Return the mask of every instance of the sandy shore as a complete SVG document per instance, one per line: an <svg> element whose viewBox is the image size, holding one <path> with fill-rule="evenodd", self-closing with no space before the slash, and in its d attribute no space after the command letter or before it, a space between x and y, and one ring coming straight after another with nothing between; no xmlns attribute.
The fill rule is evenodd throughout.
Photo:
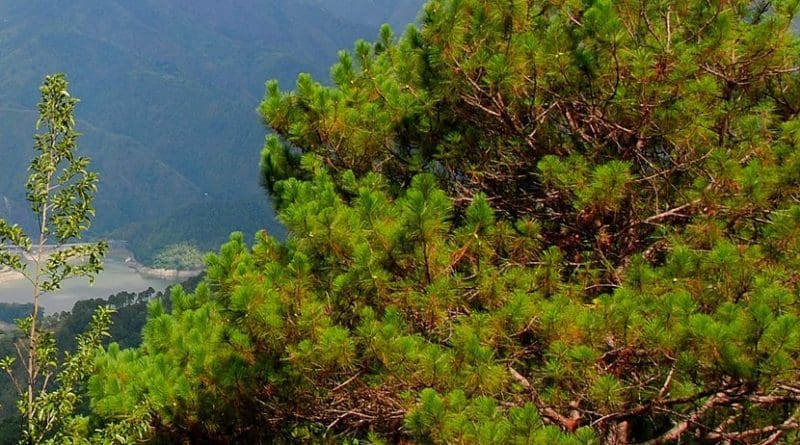
<svg viewBox="0 0 800 445"><path fill-rule="evenodd" d="M138 262L131 251L124 246L123 243L112 244L112 248L108 255L123 263L128 267L134 270L141 276L145 278L150 278L175 281L180 281L195 277L203 273L204 269L191 270L155 268L146 266Z"/></svg>
<svg viewBox="0 0 800 445"><path fill-rule="evenodd" d="M144 277L151 278L155 278L167 280L184 280L195 277L203 273L204 270L200 269L196 270L184 270L172 269L152 268L146 267L134 262L127 262L128 266Z"/></svg>
<svg viewBox="0 0 800 445"><path fill-rule="evenodd" d="M179 281L195 277L203 273L205 269L187 270L153 268L145 266L137 262L130 251L121 244L114 245L106 258L107 261L114 259L121 262L138 273L142 277L162 280ZM0 285L12 283L25 278L22 274L9 268L0 268Z"/></svg>

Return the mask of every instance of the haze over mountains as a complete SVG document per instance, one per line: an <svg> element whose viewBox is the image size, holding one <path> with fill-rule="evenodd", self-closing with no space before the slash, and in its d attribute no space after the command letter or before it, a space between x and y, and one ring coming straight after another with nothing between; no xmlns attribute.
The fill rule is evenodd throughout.
<svg viewBox="0 0 800 445"><path fill-rule="evenodd" d="M382 22L391 22L398 33L415 18L423 0L74 0L66 3L49 0L1 0L0 9L0 216L19 221L27 215L23 186L30 157L40 82L46 73L67 72L73 94L82 100L76 111L82 153L89 155L102 176L93 234L132 238L136 242L156 244L188 239L212 248L232 230L252 231L263 226L275 231L271 208L258 183L257 162L265 131L255 111L261 98L265 81L274 77L288 86L301 71L324 79L338 49L350 49L357 38L374 39ZM199 219L210 215L220 216L213 225ZM153 232L160 232L158 242L152 240Z"/></svg>
<svg viewBox="0 0 800 445"><path fill-rule="evenodd" d="M398 34L403 31L408 23L414 21L424 2L419 0L316 0L319 4L343 21L361 24L371 29L380 24L388 22Z"/></svg>

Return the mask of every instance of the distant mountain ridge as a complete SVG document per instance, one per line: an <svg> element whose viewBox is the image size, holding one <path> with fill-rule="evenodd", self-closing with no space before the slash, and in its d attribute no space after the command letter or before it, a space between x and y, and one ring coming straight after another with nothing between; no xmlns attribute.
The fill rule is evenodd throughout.
<svg viewBox="0 0 800 445"><path fill-rule="evenodd" d="M339 49L350 49L357 38L375 38L380 22L411 19L417 14L408 12L410 3L422 4L422 0L396 2L353 0L77 0L62 3L55 0L0 1L0 161L0 217L19 217L26 207L23 188L32 141L38 86L46 73L67 72L73 94L82 100L76 111L81 151L92 158L101 175L94 234L110 233L130 224L143 228L156 218L181 219L180 215L168 215L193 203L224 208L227 201L262 195L258 182L257 160L265 132L255 111L261 98L265 80L276 78L285 85L293 83L298 72L311 72L315 77L324 78ZM263 216L251 215L237 227L218 227L220 239L232 230L275 227L269 206ZM181 234L188 240L200 233Z"/></svg>

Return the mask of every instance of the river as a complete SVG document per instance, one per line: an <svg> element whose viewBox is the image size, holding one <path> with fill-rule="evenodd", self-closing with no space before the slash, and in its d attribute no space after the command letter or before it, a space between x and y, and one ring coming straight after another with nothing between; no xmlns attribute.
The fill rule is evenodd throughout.
<svg viewBox="0 0 800 445"><path fill-rule="evenodd" d="M88 280L84 278L66 280L59 291L44 295L40 303L47 314L71 310L76 301L95 298L104 298L122 291L139 292L151 287L158 291L164 290L167 286L175 283L179 280L160 279L142 276L119 259L107 258L104 262L104 270L97 278L93 285L89 285ZM27 280L20 279L12 281L0 283L0 302L8 302L27 303L32 301L32 286Z"/></svg>

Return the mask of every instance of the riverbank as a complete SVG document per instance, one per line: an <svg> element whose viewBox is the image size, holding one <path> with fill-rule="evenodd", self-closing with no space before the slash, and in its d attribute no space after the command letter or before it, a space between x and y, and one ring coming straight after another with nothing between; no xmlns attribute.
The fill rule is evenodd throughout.
<svg viewBox="0 0 800 445"><path fill-rule="evenodd" d="M123 291L132 292L141 292L151 287L156 291L162 291L167 287L185 280L164 278L146 277L116 258L111 257L103 260L104 269L96 278L92 285L86 278L74 278L64 281L58 291L49 292L43 296L40 302L46 313L51 314L58 313L62 311L71 311L76 301L98 298L105 298ZM32 286L26 279L8 281L0 286L0 302L11 303L27 303L31 301L32 291Z"/></svg>
<svg viewBox="0 0 800 445"><path fill-rule="evenodd" d="M184 280L196 277L203 273L203 269L188 270L153 268L147 267L137 263L133 260L125 262L125 264L142 276L146 278L152 278L166 280Z"/></svg>
<svg viewBox="0 0 800 445"><path fill-rule="evenodd" d="M77 301L95 298L107 298L122 291L133 292L143 291L151 287L157 291L162 291L168 286L179 283L202 273L202 270L185 271L164 269L148 268L138 263L123 243L112 241L110 250L103 260L104 269L97 277L94 284L89 284L88 280L82 278L68 279L62 285L60 290L46 294L40 302L48 314L71 310ZM26 303L30 301L32 293L32 286L21 274L6 268L0 271L0 302L11 303Z"/></svg>
<svg viewBox="0 0 800 445"><path fill-rule="evenodd" d="M127 248L124 242L111 242L111 248L107 256L108 257L117 259L133 270L144 278L165 280L180 281L196 277L203 273L205 269L192 269L188 270L178 269L156 268L146 266L138 262L131 251Z"/></svg>
<svg viewBox="0 0 800 445"><path fill-rule="evenodd" d="M105 260L116 260L121 262L146 279L154 279L174 281L180 281L196 277L203 273L205 269L190 269L186 270L182 269L155 268L146 266L138 262L131 251L126 248L124 242L114 241L110 243L111 248L106 256ZM0 268L0 285L15 282L24 278L22 274L9 268ZM31 261L26 255L25 260Z"/></svg>

